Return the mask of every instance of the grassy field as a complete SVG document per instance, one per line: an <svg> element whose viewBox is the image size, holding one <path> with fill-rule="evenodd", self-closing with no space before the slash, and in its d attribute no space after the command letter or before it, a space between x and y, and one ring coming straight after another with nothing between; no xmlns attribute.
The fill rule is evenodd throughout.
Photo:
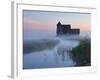
<svg viewBox="0 0 100 80"><path fill-rule="evenodd" d="M75 61L76 62L76 66L90 66L91 64L91 43L90 39L83 39L82 41L81 39L79 45L74 48L71 48L73 49L69 52L71 52L71 56L74 62Z"/></svg>
<svg viewBox="0 0 100 80"><path fill-rule="evenodd" d="M59 40L46 39L42 39L40 40L34 40L28 41L23 43L23 52L24 54L32 52L42 51L48 49L53 49L59 42Z"/></svg>

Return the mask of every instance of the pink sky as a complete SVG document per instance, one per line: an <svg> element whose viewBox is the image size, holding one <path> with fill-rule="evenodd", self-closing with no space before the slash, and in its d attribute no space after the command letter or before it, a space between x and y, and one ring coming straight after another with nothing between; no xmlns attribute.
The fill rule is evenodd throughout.
<svg viewBox="0 0 100 80"><path fill-rule="evenodd" d="M84 23L80 23L76 21L73 23L73 26L74 26L74 24L76 29L77 27L81 29L81 31L90 31L91 29L91 25L89 24L87 24L83 22ZM73 28L74 28L74 27L73 27Z"/></svg>
<svg viewBox="0 0 100 80"><path fill-rule="evenodd" d="M51 31L55 28L53 28L54 24L53 22L45 22L47 23L44 22L34 21L30 19L26 19L25 17L24 22L24 27L27 27L39 30L42 30Z"/></svg>
<svg viewBox="0 0 100 80"><path fill-rule="evenodd" d="M56 22L51 21L53 22L46 22L46 23L42 21L40 21L42 22L38 21L34 20L36 21L26 18L24 18L24 27L31 28L39 30L51 31L55 31L56 29L56 23L55 25ZM71 27L74 28L78 28L82 30L80 31L90 31L90 24L87 24L83 22L84 23L80 23L76 21L74 23L73 22ZM66 24L66 23L65 22L65 24Z"/></svg>

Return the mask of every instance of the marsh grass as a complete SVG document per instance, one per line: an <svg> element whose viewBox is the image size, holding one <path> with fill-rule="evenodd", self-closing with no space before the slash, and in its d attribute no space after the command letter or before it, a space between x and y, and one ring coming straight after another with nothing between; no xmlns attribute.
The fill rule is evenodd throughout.
<svg viewBox="0 0 100 80"><path fill-rule="evenodd" d="M75 61L76 62L76 66L90 66L91 64L91 43L90 39L82 39L84 40L80 40L79 45L71 49L73 50L70 50L71 54L71 56L74 62Z"/></svg>
<svg viewBox="0 0 100 80"><path fill-rule="evenodd" d="M25 54L33 52L42 51L48 49L53 49L59 42L59 40L46 39L42 39L40 40L34 40L28 41L23 43L23 53Z"/></svg>

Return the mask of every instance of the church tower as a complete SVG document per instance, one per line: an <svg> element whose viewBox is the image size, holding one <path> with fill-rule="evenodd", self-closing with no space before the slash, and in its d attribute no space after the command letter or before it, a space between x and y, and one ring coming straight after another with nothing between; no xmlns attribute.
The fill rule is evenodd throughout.
<svg viewBox="0 0 100 80"><path fill-rule="evenodd" d="M63 31L62 29L62 25L60 21L57 23L57 35L62 34L63 34L62 30Z"/></svg>

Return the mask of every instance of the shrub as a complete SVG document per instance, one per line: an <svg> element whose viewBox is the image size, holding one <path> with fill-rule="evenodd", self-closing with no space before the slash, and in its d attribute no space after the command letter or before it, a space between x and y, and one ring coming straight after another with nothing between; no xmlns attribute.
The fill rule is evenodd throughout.
<svg viewBox="0 0 100 80"><path fill-rule="evenodd" d="M76 63L76 66L90 66L91 64L91 43L90 39L82 39L84 40L80 40L79 45L74 48L72 48L71 52L70 50L72 58Z"/></svg>
<svg viewBox="0 0 100 80"><path fill-rule="evenodd" d="M42 51L48 49L53 49L59 42L59 40L55 40L47 39L43 39L39 40L35 40L29 41L23 43L23 53L25 54L33 52Z"/></svg>

